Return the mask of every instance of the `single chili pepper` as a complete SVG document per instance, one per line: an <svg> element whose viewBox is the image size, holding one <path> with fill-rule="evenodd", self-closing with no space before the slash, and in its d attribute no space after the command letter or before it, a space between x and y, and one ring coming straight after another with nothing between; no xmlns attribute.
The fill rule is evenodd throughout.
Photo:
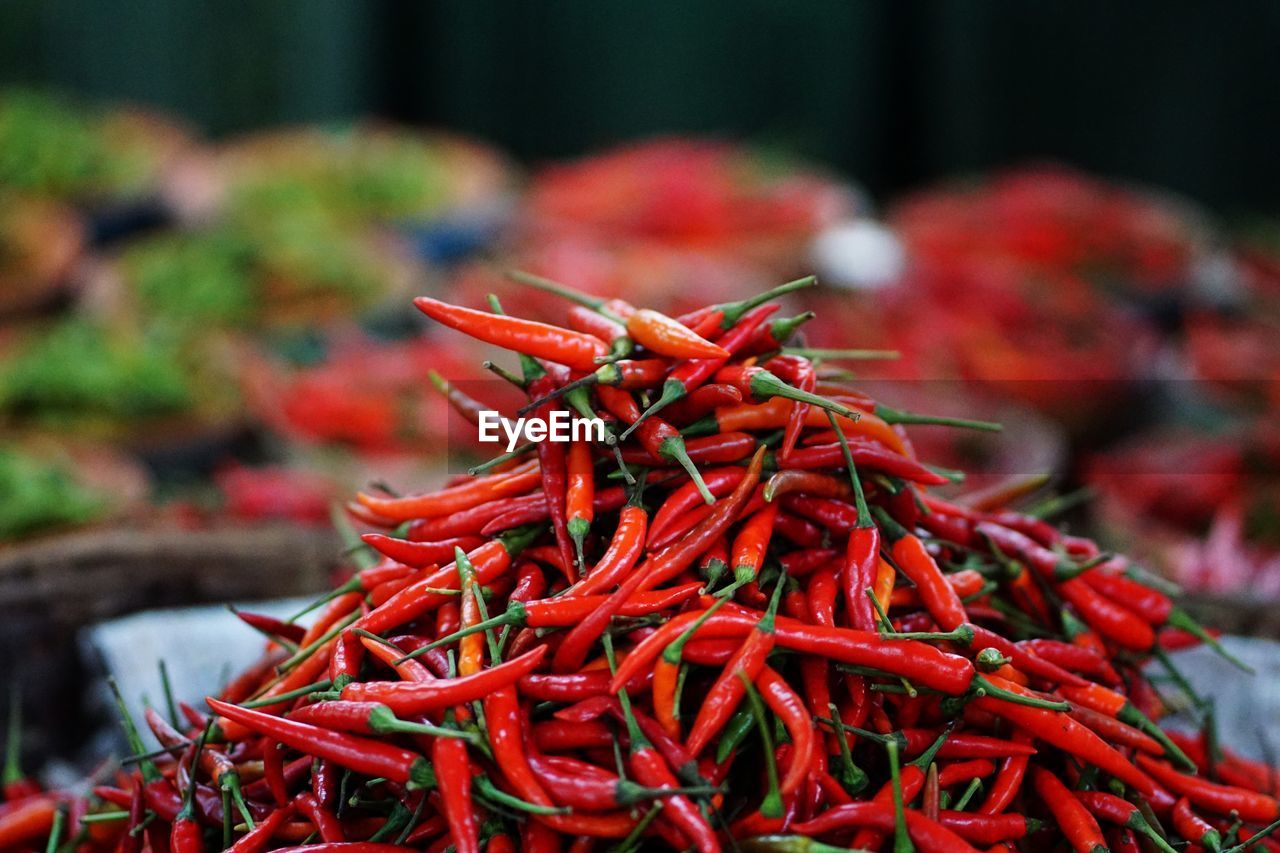
<svg viewBox="0 0 1280 853"><path fill-rule="evenodd" d="M728 358L731 354L722 347L708 341L681 323L656 311L648 309L639 309L626 318L626 330L635 341L655 353L677 359L713 359Z"/></svg>
<svg viewBox="0 0 1280 853"><path fill-rule="evenodd" d="M778 511L778 504L770 503L763 509L753 515L744 522L733 542L732 557L732 566L734 574L734 587L740 586L755 580L763 564Z"/></svg>
<svg viewBox="0 0 1280 853"><path fill-rule="evenodd" d="M892 802L869 801L851 803L830 809L812 820L793 824L791 830L809 835L820 835L845 828L868 827L882 832L893 831L896 821ZM904 815L907 830L913 842L923 850L932 853L951 851L958 853L976 853L976 849L957 833L938 822L931 821L919 811L905 810ZM860 843L855 839L854 844Z"/></svg>
<svg viewBox="0 0 1280 853"><path fill-rule="evenodd" d="M521 656L467 676L449 679L439 679L428 682L354 682L342 690L342 699L360 702L377 702L387 705L396 714L419 714L481 699L490 691L508 685L537 668L547 651L546 647L539 646Z"/></svg>
<svg viewBox="0 0 1280 853"><path fill-rule="evenodd" d="M1121 678L1109 661L1095 650L1057 640L1041 638L1034 638L1027 640L1019 641L1017 645L1030 651L1042 659L1072 671L1100 679L1115 686L1121 683Z"/></svg>
<svg viewBox="0 0 1280 853"><path fill-rule="evenodd" d="M723 383L708 383L692 391L669 407L667 419L674 423L690 424L705 417L721 407L739 405L743 399L741 393L736 387Z"/></svg>
<svg viewBox="0 0 1280 853"><path fill-rule="evenodd" d="M233 613L243 622L258 631L270 637L275 637L295 644L301 640L306 630L303 626L281 620L274 617L252 613L231 608Z"/></svg>
<svg viewBox="0 0 1280 853"><path fill-rule="evenodd" d="M648 513L639 502L641 493L638 489L621 511L616 529L606 552L585 577L572 587L566 594L570 596L587 595L613 587L635 566L644 549L645 534L648 523Z"/></svg>
<svg viewBox="0 0 1280 853"><path fill-rule="evenodd" d="M296 806L290 803L275 809L266 817L228 848L229 853L262 853L282 826L292 818L295 813Z"/></svg>
<svg viewBox="0 0 1280 853"><path fill-rule="evenodd" d="M767 610L708 692L700 707L685 744L690 754L698 755L722 728L736 709L744 694L744 680L754 682L764 667L767 658L775 644L774 630L776 621L776 612L784 585L781 579L776 586Z"/></svg>
<svg viewBox="0 0 1280 853"><path fill-rule="evenodd" d="M780 792L785 797L795 792L807 780L816 750L813 722L801 698L778 673L766 665L756 677L756 683L766 704L782 722L790 737L793 751L790 768L780 783Z"/></svg>
<svg viewBox="0 0 1280 853"><path fill-rule="evenodd" d="M346 841L346 837L341 825L333 814L321 804L312 792L306 790L294 799L299 812L309 820L318 832L323 843L341 843Z"/></svg>
<svg viewBox="0 0 1280 853"><path fill-rule="evenodd" d="M538 461L531 459L509 470L470 480L459 485L435 492L396 498L358 493L357 498L362 505L383 517L396 522L447 515L474 507L492 500L523 494L537 486L543 477Z"/></svg>
<svg viewBox="0 0 1280 853"><path fill-rule="evenodd" d="M18 802L12 810L0 815L0 847L7 849L21 849L24 843L34 841L48 835L53 824L57 810L57 802L51 797L40 795L34 795Z"/></svg>
<svg viewBox="0 0 1280 853"><path fill-rule="evenodd" d="M947 482L946 478L932 471L914 460L860 441L849 443L853 458L858 467L863 467L924 485L940 485ZM778 460L778 468L804 470L828 468L838 465L844 460L839 443L799 447L784 460Z"/></svg>
<svg viewBox="0 0 1280 853"><path fill-rule="evenodd" d="M571 444L568 451L567 471L568 479L566 497L567 528L575 548L579 574L585 573L586 565L583 553L583 544L594 516L592 502L594 495L594 467L589 445L585 442L579 441Z"/></svg>
<svg viewBox="0 0 1280 853"><path fill-rule="evenodd" d="M439 789L442 795L443 809L449 828L451 838L458 853L479 853L479 828L471 796L472 768L465 743L456 739L435 738L431 746L431 763L438 780Z"/></svg>
<svg viewBox="0 0 1280 853"><path fill-rule="evenodd" d="M1174 849L1164 837L1149 822L1138 807L1116 795L1100 791L1073 791L1073 796L1098 818L1143 834L1157 847L1165 853L1174 853Z"/></svg>
<svg viewBox="0 0 1280 853"><path fill-rule="evenodd" d="M1198 777L1186 776L1161 761L1140 754L1135 757L1138 766L1175 794L1185 797L1195 806L1219 814L1228 815L1235 811L1244 821L1256 823L1270 823L1280 816L1280 805L1275 798L1265 794L1227 785L1221 785Z"/></svg>
<svg viewBox="0 0 1280 853"><path fill-rule="evenodd" d="M1184 796L1177 801L1172 812L1172 818L1174 829L1188 841L1197 844L1210 851L1220 851L1222 846L1222 838L1218 830L1194 813L1188 799Z"/></svg>
<svg viewBox="0 0 1280 853"><path fill-rule="evenodd" d="M1031 771L1033 786L1076 853L1099 853L1107 850L1105 838L1099 825L1090 812L1072 795L1070 790L1053 774L1041 767L1033 767Z"/></svg>
<svg viewBox="0 0 1280 853"><path fill-rule="evenodd" d="M989 697L975 699L973 705L982 710L1004 718L1027 731L1034 732L1038 738L1099 768L1133 787L1146 796L1150 796L1155 788L1152 778L1135 766L1091 731L1062 712L1030 707ZM988 676L1000 688L1016 694L1031 695L1025 688L996 676Z"/></svg>
<svg viewBox="0 0 1280 853"><path fill-rule="evenodd" d="M593 370L596 365L595 359L609 355L609 347L593 336L560 328L539 322L474 310L452 305L427 297L418 297L413 301L416 307L433 319L479 340L526 355L565 365L578 370Z"/></svg>
<svg viewBox="0 0 1280 853"><path fill-rule="evenodd" d="M205 700L212 709L225 718L236 721L257 732L300 751L329 760L346 768L369 775L385 777L394 781L426 786L434 781L430 768L421 757L402 749L372 739L336 732L233 705L210 697Z"/></svg>
<svg viewBox="0 0 1280 853"><path fill-rule="evenodd" d="M468 551L473 550L485 542L481 537L472 535L454 537L436 541L411 541L374 533L368 533L361 536L363 542L392 560L414 568L423 568L451 558L455 548L460 547ZM364 579L372 582L372 577Z"/></svg>
<svg viewBox="0 0 1280 853"><path fill-rule="evenodd" d="M926 610L943 631L954 630L967 622L967 615L962 601L920 539L908 531L878 507L873 511L890 544L890 553L895 564L914 585Z"/></svg>

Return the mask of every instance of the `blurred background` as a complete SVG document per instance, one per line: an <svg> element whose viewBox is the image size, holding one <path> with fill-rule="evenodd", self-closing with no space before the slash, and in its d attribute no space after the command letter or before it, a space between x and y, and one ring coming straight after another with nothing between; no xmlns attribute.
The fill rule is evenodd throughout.
<svg viewBox="0 0 1280 853"><path fill-rule="evenodd" d="M1268 607L1280 594L1280 393L1280 109L1280 6L1264 2L1013 3L776 2L543 3L142 0L10 0L0 6L0 613L0 648L34 689L73 718L81 704L77 629L146 608L302 594L324 588L344 566L330 511L352 488L376 480L401 489L427 485L468 453L427 371L461 382L477 377L478 353L458 337L427 330L408 305L419 292L479 306L492 290L512 312L559 318L565 305L503 279L511 267L673 311L743 295L815 271L823 284L788 307L819 312L803 329L808 346L896 350L897 359L832 362L877 384L876 393L901 407L1004 421L1000 439L926 427L912 432L922 456L975 472L960 490L1049 475L1034 510L1099 536L1194 591L1196 605L1237 630L1275 631ZM54 722L42 736L53 742L74 738Z"/></svg>

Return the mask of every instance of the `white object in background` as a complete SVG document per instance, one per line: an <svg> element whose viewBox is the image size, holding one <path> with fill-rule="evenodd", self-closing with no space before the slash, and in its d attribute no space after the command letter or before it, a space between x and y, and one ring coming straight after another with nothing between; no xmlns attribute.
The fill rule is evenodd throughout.
<svg viewBox="0 0 1280 853"><path fill-rule="evenodd" d="M1280 643L1270 640L1232 636L1222 638L1222 643L1229 651L1255 670L1255 674L1244 673L1205 646L1179 652L1170 657L1199 695L1213 699L1219 735L1224 745L1250 758L1264 760L1273 748L1280 750L1280 738L1272 741L1280 721ZM1178 714L1168 720L1169 727L1185 731L1193 731L1194 723L1187 714ZM1145 670L1149 676L1161 676L1165 674L1160 664L1154 662ZM1171 698L1180 692L1173 684L1162 683L1158 686Z"/></svg>
<svg viewBox="0 0 1280 853"><path fill-rule="evenodd" d="M159 670L160 660L164 660L176 701L184 701L206 712L204 697L217 693L225 681L238 674L261 657L267 640L221 605L142 612L87 628L81 635L84 659L99 667L102 675L114 677L149 747L157 746L142 721L143 698L159 711L165 709L165 696ZM239 609L284 618L300 611L310 600L300 598L234 605ZM119 753L120 729L116 724L99 733L89 748L93 758ZM102 711L102 718L118 722L119 716L106 683L97 680L89 701ZM313 616L299 621L307 624Z"/></svg>
<svg viewBox="0 0 1280 853"><path fill-rule="evenodd" d="M814 239L810 252L812 262L820 281L828 285L857 290L877 290L894 283L901 275L905 266L905 251L896 234L884 225L868 219L838 223L827 228Z"/></svg>

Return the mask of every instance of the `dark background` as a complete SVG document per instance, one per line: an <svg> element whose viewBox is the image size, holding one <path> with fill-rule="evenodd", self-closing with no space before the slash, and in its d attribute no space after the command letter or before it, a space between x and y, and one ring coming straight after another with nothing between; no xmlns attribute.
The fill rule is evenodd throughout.
<svg viewBox="0 0 1280 853"><path fill-rule="evenodd" d="M711 132L781 144L831 164L883 195L946 175L1046 156L1112 176L1125 176L1178 189L1224 212L1280 212L1280 108L1280 3L1143 0L1139 2L858 2L854 0L549 0L545 2L336 0L5 0L0 6L0 80L54 85L101 98L139 100L179 113L213 136L278 122L336 120L371 114L469 131L531 161L582 152L619 140L666 131Z"/></svg>

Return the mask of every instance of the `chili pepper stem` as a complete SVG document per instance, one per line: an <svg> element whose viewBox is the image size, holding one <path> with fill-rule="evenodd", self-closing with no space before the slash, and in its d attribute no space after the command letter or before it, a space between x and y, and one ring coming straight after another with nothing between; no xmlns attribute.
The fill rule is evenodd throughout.
<svg viewBox="0 0 1280 853"><path fill-rule="evenodd" d="M506 270L505 275L513 281L560 297L593 310L600 311L604 308L607 300L587 294L546 278L520 270Z"/></svg>
<svg viewBox="0 0 1280 853"><path fill-rule="evenodd" d="M732 327L744 314L765 303L782 296L816 285L817 277L810 275L788 282L744 300L732 303L721 303L714 308L721 311L723 315L721 326L726 329Z"/></svg>
<svg viewBox="0 0 1280 853"><path fill-rule="evenodd" d="M651 404L644 412L619 435L619 441L626 441L630 434L648 419L669 405L684 397L687 393L687 389L678 381L669 379L663 384L662 391L658 399Z"/></svg>
<svg viewBox="0 0 1280 853"><path fill-rule="evenodd" d="M781 796L772 735L762 700L754 685L744 672L739 671L734 674L742 681L750 710L762 741L768 784L768 789L759 807L760 814L768 818L777 818L783 816L784 808Z"/></svg>
<svg viewBox="0 0 1280 853"><path fill-rule="evenodd" d="M787 354L799 355L809 359L824 360L894 360L901 358L901 353L896 350L863 349L820 348L800 347L784 347L782 351Z"/></svg>
<svg viewBox="0 0 1280 853"><path fill-rule="evenodd" d="M1170 627L1178 628L1195 636L1207 645L1214 651L1237 668L1249 674L1255 674L1255 669L1228 651L1217 638L1210 633L1196 620L1188 613L1180 607L1174 607L1168 617L1166 624Z"/></svg>
<svg viewBox="0 0 1280 853"><path fill-rule="evenodd" d="M874 413L887 423L893 424L916 425L932 425L958 427L976 430L997 432L1002 430L1003 426L998 423L942 416L922 415L895 409L878 403L874 409Z"/></svg>
<svg viewBox="0 0 1280 853"><path fill-rule="evenodd" d="M894 853L913 853L914 847L907 832L899 761L898 744L896 740L889 740L885 745L890 765L895 818L894 841Z"/></svg>
<svg viewBox="0 0 1280 853"><path fill-rule="evenodd" d="M974 675L973 686L984 695L1012 703L1047 710L1065 712L1071 710L1071 705L1067 702L1046 700L1011 692L997 686L981 675Z"/></svg>

